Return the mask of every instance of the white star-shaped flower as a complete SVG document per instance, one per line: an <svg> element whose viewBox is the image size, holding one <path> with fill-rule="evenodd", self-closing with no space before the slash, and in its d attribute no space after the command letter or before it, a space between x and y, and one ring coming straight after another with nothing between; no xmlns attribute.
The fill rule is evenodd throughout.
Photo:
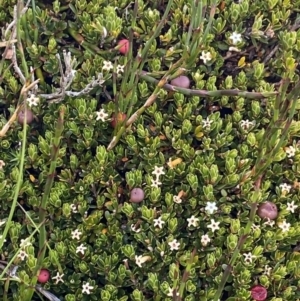
<svg viewBox="0 0 300 301"><path fill-rule="evenodd" d="M84 255L84 253L87 248L88 247L86 247L82 244L76 248L76 253L82 253L80 254Z"/></svg>
<svg viewBox="0 0 300 301"><path fill-rule="evenodd" d="M272 227L275 225L275 221L274 220L270 220L269 217L265 223L264 221L264 225L268 225Z"/></svg>
<svg viewBox="0 0 300 301"><path fill-rule="evenodd" d="M235 45L238 44L240 42L242 42L242 35L240 33L234 32L230 35L229 39L233 42L231 43Z"/></svg>
<svg viewBox="0 0 300 301"><path fill-rule="evenodd" d="M159 179L151 179L151 187L159 188L160 185L162 185L162 182L159 181Z"/></svg>
<svg viewBox="0 0 300 301"><path fill-rule="evenodd" d="M284 232L288 232L290 228L291 224L286 222L285 220L282 222L278 224L280 225L278 225L280 229Z"/></svg>
<svg viewBox="0 0 300 301"><path fill-rule="evenodd" d="M292 187L291 186L291 185L286 184L288 183L282 183L284 184L280 184L279 186L282 192L282 193L286 194L284 193L289 193Z"/></svg>
<svg viewBox="0 0 300 301"><path fill-rule="evenodd" d="M201 238L201 243L203 246L207 246L207 244L212 240L210 239L208 234L204 234L206 235L202 235Z"/></svg>
<svg viewBox="0 0 300 301"><path fill-rule="evenodd" d="M176 240L178 239L173 239L172 241L168 242L168 243L170 247L171 252L173 250L178 250L180 246L180 243Z"/></svg>
<svg viewBox="0 0 300 301"><path fill-rule="evenodd" d="M37 106L39 102L39 98L37 97L33 94L31 94L29 98L26 99L26 100L28 103L29 107L36 106Z"/></svg>
<svg viewBox="0 0 300 301"><path fill-rule="evenodd" d="M212 232L214 232L219 229L220 229L219 226L220 222L215 222L215 220L213 219L211 219L211 222L207 227L211 229Z"/></svg>
<svg viewBox="0 0 300 301"><path fill-rule="evenodd" d="M58 271L55 277L52 277L52 280L55 280L55 284L58 284L60 282L64 283L64 280L62 279L64 275L65 274L60 274Z"/></svg>
<svg viewBox="0 0 300 301"><path fill-rule="evenodd" d="M254 229L254 231L260 229L260 225L253 224L251 227L253 231Z"/></svg>
<svg viewBox="0 0 300 301"><path fill-rule="evenodd" d="M252 253L250 252L248 253L243 254L243 255L245 258L245 262L248 263L252 263L252 260L257 256L252 255Z"/></svg>
<svg viewBox="0 0 300 301"><path fill-rule="evenodd" d="M188 227L192 227L190 226L196 227L198 226L199 218L197 218L193 215L189 218L187 218L188 223Z"/></svg>
<svg viewBox="0 0 300 301"><path fill-rule="evenodd" d="M103 65L102 70L104 70L109 71L113 69L113 65L112 62L108 61L103 61Z"/></svg>
<svg viewBox="0 0 300 301"><path fill-rule="evenodd" d="M156 166L155 165L154 170L152 173L154 176L155 174L158 180L160 176L165 174L164 169L165 168L161 167Z"/></svg>
<svg viewBox="0 0 300 301"><path fill-rule="evenodd" d="M216 211L218 209L215 202L207 202L207 204L205 208L205 209L209 214L213 214L215 210Z"/></svg>
<svg viewBox="0 0 300 301"><path fill-rule="evenodd" d="M240 126L245 130L248 130L249 128L254 126L254 122L250 121L247 119L248 120L243 120L240 122Z"/></svg>
<svg viewBox="0 0 300 301"><path fill-rule="evenodd" d="M154 227L158 226L161 230L163 226L164 223L165 225L165 221L162 220L162 217L160 217L158 218L153 220L154 222Z"/></svg>
<svg viewBox="0 0 300 301"><path fill-rule="evenodd" d="M295 155L296 149L292 146L288 146L290 147L286 147L285 150L286 153L288 158L294 157Z"/></svg>
<svg viewBox="0 0 300 301"><path fill-rule="evenodd" d="M288 201L287 206L287 208L286 209L291 212L294 213L295 209L299 206L297 205L295 205L293 200L290 204Z"/></svg>
<svg viewBox="0 0 300 301"><path fill-rule="evenodd" d="M20 251L17 257L21 259L23 262L28 256L28 255L25 251L21 250Z"/></svg>
<svg viewBox="0 0 300 301"><path fill-rule="evenodd" d="M272 268L267 265L265 265L263 274L266 275L270 276L272 269Z"/></svg>
<svg viewBox="0 0 300 301"><path fill-rule="evenodd" d="M90 289L91 291L94 287L89 285L88 281L87 283L83 284L82 287L82 291L83 295L84 293L89 295L90 293Z"/></svg>
<svg viewBox="0 0 300 301"><path fill-rule="evenodd" d="M124 65L117 65L116 72L117 74L124 73Z"/></svg>
<svg viewBox="0 0 300 301"><path fill-rule="evenodd" d="M32 244L28 238L27 239L23 240L25 239L21 239L20 248L24 248L28 246L31 246Z"/></svg>
<svg viewBox="0 0 300 301"><path fill-rule="evenodd" d="M202 124L204 128L208 128L208 130L213 122L213 121L208 118L208 117L204 120L202 120Z"/></svg>
<svg viewBox="0 0 300 301"><path fill-rule="evenodd" d="M204 64L208 63L207 62L212 60L212 57L210 52L202 51L200 58L202 61L203 59Z"/></svg>
<svg viewBox="0 0 300 301"><path fill-rule="evenodd" d="M71 235L72 239L76 239L79 240L81 235L82 235L82 232L77 229L73 231L72 231Z"/></svg>
<svg viewBox="0 0 300 301"><path fill-rule="evenodd" d="M100 120L103 122L105 122L105 121L108 116L108 115L105 111L104 109L99 110L101 111L96 112L97 115L96 119L97 121Z"/></svg>

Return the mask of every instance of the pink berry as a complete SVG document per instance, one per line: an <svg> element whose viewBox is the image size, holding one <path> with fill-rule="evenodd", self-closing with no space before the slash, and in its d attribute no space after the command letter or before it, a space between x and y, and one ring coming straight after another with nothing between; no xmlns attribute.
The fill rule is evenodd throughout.
<svg viewBox="0 0 300 301"><path fill-rule="evenodd" d="M23 125L25 118L25 114L26 116L26 123L28 124L32 123L33 119L34 119L34 115L32 111L31 110L27 108L26 110L24 109L19 112L17 118L18 123L22 125Z"/></svg>
<svg viewBox="0 0 300 301"><path fill-rule="evenodd" d="M39 283L45 283L49 280L50 276L50 272L46 269L41 269L39 273L38 280Z"/></svg>
<svg viewBox="0 0 300 301"><path fill-rule="evenodd" d="M134 203L139 203L143 201L145 196L144 190L140 188L135 188L131 190L130 197L130 201Z"/></svg>
<svg viewBox="0 0 300 301"><path fill-rule="evenodd" d="M129 50L129 40L125 39L123 39L118 42L118 46L122 46L119 48L119 52L122 54L127 54Z"/></svg>
<svg viewBox="0 0 300 301"><path fill-rule="evenodd" d="M267 202L260 204L257 210L257 215L263 219L268 219L273 220L277 218L278 214L278 210L276 204L272 202L268 201Z"/></svg>
<svg viewBox="0 0 300 301"><path fill-rule="evenodd" d="M255 286L251 288L251 294L252 298L256 301L262 301L266 300L267 296L267 292L266 288L260 285L255 285Z"/></svg>
<svg viewBox="0 0 300 301"><path fill-rule="evenodd" d="M183 88L189 88L190 86L190 80L187 76L183 75L180 76L171 80L171 85Z"/></svg>

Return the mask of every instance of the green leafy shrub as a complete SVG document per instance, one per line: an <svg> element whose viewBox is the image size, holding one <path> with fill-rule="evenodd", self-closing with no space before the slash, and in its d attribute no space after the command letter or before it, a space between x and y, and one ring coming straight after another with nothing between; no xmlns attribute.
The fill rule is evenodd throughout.
<svg viewBox="0 0 300 301"><path fill-rule="evenodd" d="M300 58L298 1L174 1L113 1L29 2L0 0L0 21L3 28L1 47L3 53L0 65L1 82L0 183L1 278L0 293L4 300L119 300L202 300L254 300L253 289L257 284L267 289L267 301L299 300L299 196L299 79L297 62ZM258 206L269 201L277 206L278 216L266 219L256 213ZM18 117L28 106L35 116L30 124L26 118L17 124ZM136 188L142 189L144 196L142 202L135 202L131 192ZM41 275L41 269L50 271L50 280L44 284ZM175 80L184 75L190 79L189 85L182 85ZM128 41L126 52L118 43L122 38Z"/></svg>

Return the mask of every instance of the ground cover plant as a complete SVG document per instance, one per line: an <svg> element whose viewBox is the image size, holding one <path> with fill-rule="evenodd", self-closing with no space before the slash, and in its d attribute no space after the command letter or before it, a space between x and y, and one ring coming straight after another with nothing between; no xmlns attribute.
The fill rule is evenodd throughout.
<svg viewBox="0 0 300 301"><path fill-rule="evenodd" d="M0 0L1 43L0 80L0 250L0 294L3 300L67 300L113 300L235 301L252 300L293 301L300 300L299 154L299 57L300 49L299 14L300 1L163 0L153 1L140 0L46 1Z"/></svg>

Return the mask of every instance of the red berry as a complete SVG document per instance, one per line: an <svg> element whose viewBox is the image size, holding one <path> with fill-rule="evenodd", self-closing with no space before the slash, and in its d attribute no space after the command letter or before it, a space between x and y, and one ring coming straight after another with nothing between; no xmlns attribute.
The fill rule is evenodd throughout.
<svg viewBox="0 0 300 301"><path fill-rule="evenodd" d="M251 288L251 295L254 300L258 301L262 301L266 300L267 296L267 292L266 288L260 285L255 285L255 286Z"/></svg>
<svg viewBox="0 0 300 301"><path fill-rule="evenodd" d="M119 112L116 116L115 113L112 117L111 124L114 129L117 125L117 124L121 123L126 120L127 115L125 113L121 113Z"/></svg>
<svg viewBox="0 0 300 301"><path fill-rule="evenodd" d="M46 269L41 269L39 273L38 280L39 283L45 283L49 280L50 276L50 272Z"/></svg>
<svg viewBox="0 0 300 301"><path fill-rule="evenodd" d="M122 46L119 48L119 52L122 54L127 54L129 50L129 40L125 39L123 39L118 42L118 46Z"/></svg>

